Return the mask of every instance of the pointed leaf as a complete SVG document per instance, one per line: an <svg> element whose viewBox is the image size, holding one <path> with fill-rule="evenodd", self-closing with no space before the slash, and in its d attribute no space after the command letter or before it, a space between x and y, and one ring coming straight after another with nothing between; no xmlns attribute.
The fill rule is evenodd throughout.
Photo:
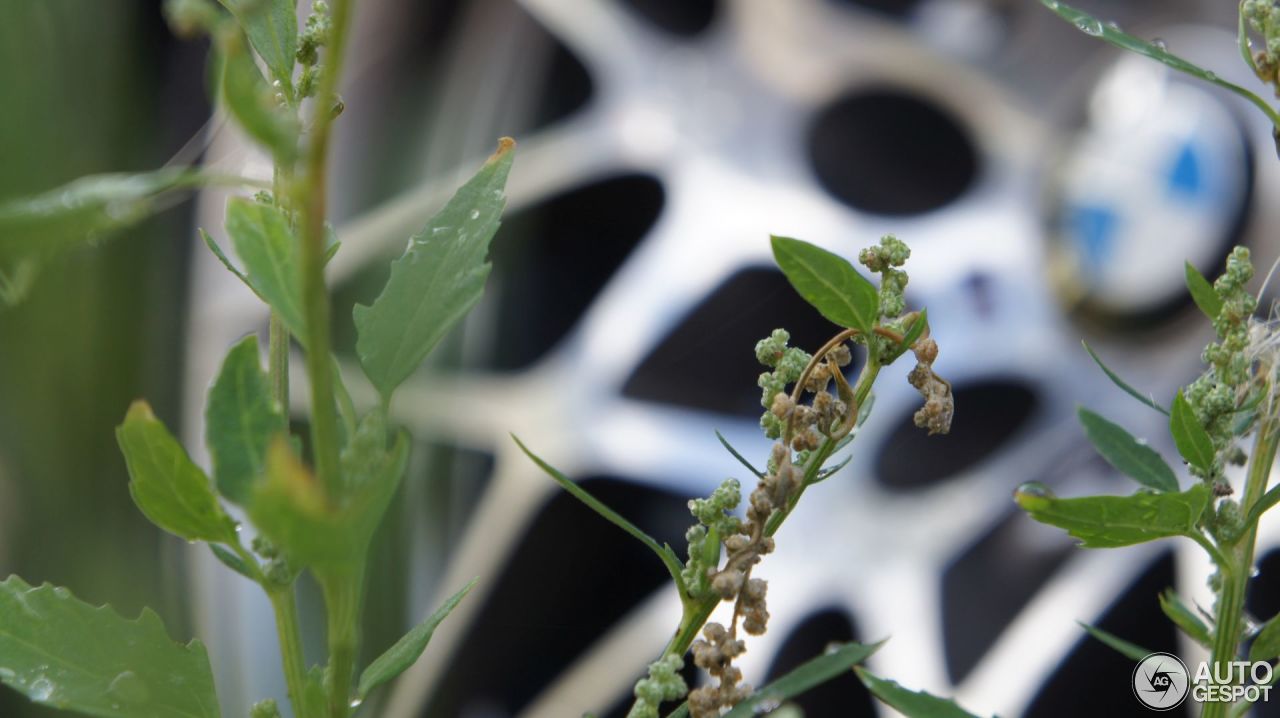
<svg viewBox="0 0 1280 718"><path fill-rule="evenodd" d="M486 259L489 243L498 228L505 203L504 187L513 159L514 141L503 137L496 152L410 242L403 256L393 262L389 281L371 306L356 305L353 313L358 335L357 351L366 374L386 401L400 383L409 376L440 340L479 300L491 266Z"/></svg>
<svg viewBox="0 0 1280 718"><path fill-rule="evenodd" d="M268 378L260 365L257 337L250 335L234 346L225 359L219 374L210 390L205 412L206 440L211 456L216 484L220 494L241 506L249 500L252 485L264 476L267 446L271 437L287 430L287 422L282 408L272 397Z"/></svg>
<svg viewBox="0 0 1280 718"><path fill-rule="evenodd" d="M1252 662L1268 661L1280 656L1280 620L1280 616L1275 616L1265 623L1254 640L1250 649L1249 658Z"/></svg>
<svg viewBox="0 0 1280 718"><path fill-rule="evenodd" d="M219 44L222 54L222 96L227 108L238 121L248 135L271 151L278 164L288 166L297 158L300 129L296 115L276 98L276 93L263 77L244 43L243 37L237 34L227 35Z"/></svg>
<svg viewBox="0 0 1280 718"><path fill-rule="evenodd" d="M235 523L223 510L204 472L192 462L183 448L155 416L146 401L135 401L116 432L119 445L125 457L131 479L129 488L135 502L143 513L157 526L189 541L229 542L236 540Z"/></svg>
<svg viewBox="0 0 1280 718"><path fill-rule="evenodd" d="M1210 498L1208 486L1198 483L1186 491L1178 493L1153 493L1141 492L1128 496L1094 496L1066 499L1058 498L1039 484L1025 484L1015 492L1015 501L1036 520L1065 529L1087 548L1109 548L1131 545L1173 536L1192 536Z"/></svg>
<svg viewBox="0 0 1280 718"><path fill-rule="evenodd" d="M1230 91L1248 100L1261 110L1276 126L1280 127L1280 115L1264 100L1250 91L1228 81L1216 74L1168 52L1164 47L1124 32L1111 23L1105 23L1086 13L1057 0L1040 0L1043 4L1087 34L1101 39L1115 46L1153 59L1173 69L1212 83Z"/></svg>
<svg viewBox="0 0 1280 718"><path fill-rule="evenodd" d="M1159 454L1118 425L1081 406L1078 410L1078 417L1085 430L1086 436L1105 460L1118 470L1141 484L1162 492L1174 492L1178 490L1178 482L1172 470Z"/></svg>
<svg viewBox="0 0 1280 718"><path fill-rule="evenodd" d="M298 253L299 248L290 229L288 220L278 208L244 198L233 198L228 202L226 214L226 229L237 253L243 262L250 286L279 314L289 331L305 345L305 324L301 298L301 277Z"/></svg>
<svg viewBox="0 0 1280 718"><path fill-rule="evenodd" d="M1159 602L1162 610L1173 623L1183 630L1185 634L1205 647L1210 648L1212 644L1211 632L1200 616L1185 605L1177 594L1171 589L1167 589L1159 595Z"/></svg>
<svg viewBox="0 0 1280 718"><path fill-rule="evenodd" d="M877 288L859 273L849 261L840 256L803 241L774 235L771 239L773 254L778 265L797 292L826 318L839 326L858 329L868 334L879 317L879 297Z"/></svg>
<svg viewBox="0 0 1280 718"><path fill-rule="evenodd" d="M531 452L514 434L512 438L526 455L565 490L605 519L617 526L652 550L661 560L683 595L683 580L681 576L682 565L672 549L658 545L657 541L586 491L556 469Z"/></svg>
<svg viewBox="0 0 1280 718"><path fill-rule="evenodd" d="M745 457L732 446L717 429L715 433L722 446L750 472L758 478L763 479L765 475L753 466Z"/></svg>
<svg viewBox="0 0 1280 718"><path fill-rule="evenodd" d="M1246 527L1253 526L1265 512L1280 502L1280 483L1269 490L1251 507L1246 515L1245 522Z"/></svg>
<svg viewBox="0 0 1280 718"><path fill-rule="evenodd" d="M1128 641L1097 627L1081 622L1076 622L1096 639L1126 657L1136 662L1140 661L1153 652Z"/></svg>
<svg viewBox="0 0 1280 718"><path fill-rule="evenodd" d="M0 584L0 680L38 703L107 718L221 718L205 646L195 639L185 646L170 640L157 614L146 608L136 620L127 621L108 607L94 607L75 598L66 589L43 585L35 589L13 575Z"/></svg>
<svg viewBox="0 0 1280 718"><path fill-rule="evenodd" d="M900 355L911 348L919 339L923 334L928 325L927 308L922 308L907 330L904 334L897 351L897 355Z"/></svg>
<svg viewBox="0 0 1280 718"><path fill-rule="evenodd" d="M1207 475L1211 473L1215 456L1215 451L1211 439L1180 390L1175 397L1170 417L1170 430L1178 451L1187 462Z"/></svg>
<svg viewBox="0 0 1280 718"><path fill-rule="evenodd" d="M864 684L878 699L909 718L976 718L972 714L959 707L954 701L937 697L922 691L912 691L893 681L880 678L859 666L855 671Z"/></svg>
<svg viewBox="0 0 1280 718"><path fill-rule="evenodd" d="M432 614L412 629L385 652L371 663L361 674L358 685L358 694L362 700L366 697L377 687L393 679L411 666L423 653L436 628L466 596L480 579L476 578L450 597Z"/></svg>
<svg viewBox="0 0 1280 718"><path fill-rule="evenodd" d="M255 51L262 57L274 78L283 84L290 83L296 60L297 42L297 21L296 0L219 0L222 4L230 10L247 35Z"/></svg>
<svg viewBox="0 0 1280 718"><path fill-rule="evenodd" d="M1108 367L1087 343L1082 340L1082 344L1093 360L1114 384L1145 405L1167 416L1169 415L1170 411L1157 403L1149 396L1143 394L1126 382Z"/></svg>
<svg viewBox="0 0 1280 718"><path fill-rule="evenodd" d="M795 697L847 671L853 666L864 661L880 647L883 643L865 644L850 642L841 645L829 647L823 654L810 660L761 688L726 714L724 718L748 718L755 715L758 706L767 703L775 703Z"/></svg>
<svg viewBox="0 0 1280 718"><path fill-rule="evenodd" d="M210 549L216 558L223 564L237 573L251 580L257 581L260 579L255 574L255 570L248 565L241 557L221 546L216 544L209 544Z"/></svg>
<svg viewBox="0 0 1280 718"><path fill-rule="evenodd" d="M1185 264L1185 277L1186 285L1194 302L1210 320L1216 320L1222 308L1222 300L1214 289L1212 284L1188 260Z"/></svg>

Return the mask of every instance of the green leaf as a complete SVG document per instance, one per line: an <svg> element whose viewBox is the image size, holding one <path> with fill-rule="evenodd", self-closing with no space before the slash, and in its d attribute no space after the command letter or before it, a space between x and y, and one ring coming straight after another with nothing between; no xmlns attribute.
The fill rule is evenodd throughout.
<svg viewBox="0 0 1280 718"><path fill-rule="evenodd" d="M238 504L245 504L249 498L252 485L264 475L268 441L276 434L287 430L287 422L282 408L272 397L268 378L260 365L257 337L250 335L234 346L225 359L219 374L210 390L205 412L206 440L210 452L217 488L223 496Z"/></svg>
<svg viewBox="0 0 1280 718"><path fill-rule="evenodd" d="M313 474L298 458L283 434L277 434L267 448L266 481L254 486L247 511L254 524L289 556L302 566L325 567L354 564L364 556L374 532L398 486L407 463L409 446L407 436L400 432L391 451L382 451L364 471L367 475L358 479L359 483L350 487L351 495L342 500L332 500Z"/></svg>
<svg viewBox="0 0 1280 718"><path fill-rule="evenodd" d="M1141 393L1122 379L1107 366L1087 343L1082 341L1083 346L1095 362L1114 384L1145 405L1167 416L1169 415L1170 411L1157 403L1150 397Z"/></svg>
<svg viewBox="0 0 1280 718"><path fill-rule="evenodd" d="M1113 467L1141 484L1162 492L1177 492L1178 482L1172 470L1159 454L1118 425L1081 406L1078 410L1079 420L1083 426L1087 437L1097 450Z"/></svg>
<svg viewBox="0 0 1280 718"><path fill-rule="evenodd" d="M906 331L895 355L895 358L910 349L923 334L928 325L927 308L922 308L917 316Z"/></svg>
<svg viewBox="0 0 1280 718"><path fill-rule="evenodd" d="M136 620L126 620L108 607L94 607L73 597L67 589L43 585L35 589L14 575L0 583L0 680L37 703L107 718L221 718L205 646L195 639L185 646L170 640L158 615L146 608Z"/></svg>
<svg viewBox="0 0 1280 718"><path fill-rule="evenodd" d="M290 333L306 345L305 324L302 300L299 248L284 213L276 207L244 198L233 198L228 202L226 214L226 228L235 249L245 266L246 281L280 316Z"/></svg>
<svg viewBox="0 0 1280 718"><path fill-rule="evenodd" d="M358 685L358 694L362 700L379 686L393 679L411 666L423 653L436 628L466 596L480 579L476 578L450 597L432 614L412 629L385 652L372 662L361 674Z"/></svg>
<svg viewBox="0 0 1280 718"><path fill-rule="evenodd" d="M230 10L247 35L254 49L262 58L271 72L273 77L284 85L291 83L297 48L297 16L295 0L219 0L222 4Z"/></svg>
<svg viewBox="0 0 1280 718"><path fill-rule="evenodd" d="M1280 115L1263 99L1246 89L1223 79L1216 74L1168 52L1165 48L1124 32L1111 23L1104 23L1092 16L1057 0L1040 0L1044 5L1088 35L1098 37L1112 45L1153 59L1173 69L1212 83L1243 97L1259 108L1276 126L1280 126Z"/></svg>
<svg viewBox="0 0 1280 718"><path fill-rule="evenodd" d="M796 291L825 317L837 325L870 333L879 317L879 296L876 287L858 272L848 260L804 241L772 235L771 244L776 262Z"/></svg>
<svg viewBox="0 0 1280 718"><path fill-rule="evenodd" d="M1163 613L1191 638L1207 648L1212 647L1211 631L1198 614L1184 604L1178 595L1171 589L1167 589L1159 595L1159 602Z"/></svg>
<svg viewBox="0 0 1280 718"><path fill-rule="evenodd" d="M1136 662L1142 660L1153 652L1099 628L1082 622L1076 622L1096 639L1126 657Z"/></svg>
<svg viewBox="0 0 1280 718"><path fill-rule="evenodd" d="M503 137L496 152L410 242L403 256L392 263L390 279L371 306L356 305L353 314L358 336L357 349L363 369L385 400L417 367L444 335L479 301L491 266L486 259L489 243L498 228L505 203L504 187L513 159L514 141Z"/></svg>
<svg viewBox="0 0 1280 718"><path fill-rule="evenodd" d="M761 688L745 700L738 703L724 718L748 718L757 714L755 709L762 704L775 703L795 697L843 673L856 664L860 663L876 652L883 643L865 644L850 642L840 645L834 645L823 653Z"/></svg>
<svg viewBox="0 0 1280 718"><path fill-rule="evenodd" d="M291 166L298 156L299 123L295 114L280 103L271 87L263 77L252 57L245 47L243 37L238 34L229 34L219 44L222 54L222 97L228 109L248 135L271 151L278 165Z"/></svg>
<svg viewBox="0 0 1280 718"><path fill-rule="evenodd" d="M134 225L169 206L168 197L176 190L194 188L220 179L185 168L169 168L152 172L136 174L105 174L84 177L39 195L0 201L0 296L6 304L16 304L25 296L42 264L78 246L92 243L112 232Z"/></svg>
<svg viewBox="0 0 1280 718"><path fill-rule="evenodd" d="M1245 522L1246 527L1253 526L1265 512L1280 502L1280 483L1269 490L1251 507L1246 515Z"/></svg>
<svg viewBox="0 0 1280 718"><path fill-rule="evenodd" d="M1180 390L1175 397L1170 417L1170 430L1178 451L1187 462L1207 475L1211 473L1214 461L1215 453L1211 439Z"/></svg>
<svg viewBox="0 0 1280 718"><path fill-rule="evenodd" d="M1041 485L1033 483L1021 485L1015 493L1015 501L1037 521L1062 528L1088 548L1108 548L1126 546L1173 536L1185 536L1196 538L1197 525L1210 499L1208 486L1198 483L1186 491L1178 493L1155 493L1141 492L1128 496L1092 496L1066 499L1058 498Z"/></svg>
<svg viewBox="0 0 1280 718"><path fill-rule="evenodd" d="M1211 320L1216 320L1222 308L1222 300L1214 289L1212 284L1188 260L1185 264L1185 282L1193 300L1203 313Z"/></svg>
<svg viewBox="0 0 1280 718"><path fill-rule="evenodd" d="M140 400L132 404L123 422L116 430L117 440L126 460L131 479L129 488L135 502L148 519L161 528L190 541L200 540L224 543L236 540L235 522L223 511L205 473L192 462L183 448L155 416L147 403Z"/></svg>
<svg viewBox="0 0 1280 718"><path fill-rule="evenodd" d="M1252 662L1268 661L1280 656L1280 616L1274 616L1265 623L1255 638L1250 649L1249 658Z"/></svg>
<svg viewBox="0 0 1280 718"><path fill-rule="evenodd" d="M661 546L653 538L594 497L556 469L531 452L518 437L512 435L513 440L527 456L566 491L605 519L617 526L652 550L664 564L683 596L684 588L681 572L683 567L677 555L669 546Z"/></svg>
<svg viewBox="0 0 1280 718"><path fill-rule="evenodd" d="M937 697L922 691L912 691L893 681L880 678L859 667L854 669L861 681L878 699L909 718L975 718L975 716L959 707L954 701Z"/></svg>
<svg viewBox="0 0 1280 718"><path fill-rule="evenodd" d="M240 556L222 546L215 544L209 544L209 548L219 561L237 573L256 582L260 579L255 570L248 565Z"/></svg>
<svg viewBox="0 0 1280 718"><path fill-rule="evenodd" d="M714 433L724 448L750 472L758 478L763 479L765 475L757 469L739 452L738 452L717 429Z"/></svg>

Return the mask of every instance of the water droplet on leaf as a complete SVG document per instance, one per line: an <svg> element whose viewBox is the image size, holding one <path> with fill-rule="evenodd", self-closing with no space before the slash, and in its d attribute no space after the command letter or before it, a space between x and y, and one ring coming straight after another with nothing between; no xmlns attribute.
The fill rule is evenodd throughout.
<svg viewBox="0 0 1280 718"><path fill-rule="evenodd" d="M1075 21L1076 27L1083 32L1091 36L1100 36L1103 32L1103 26L1097 19L1087 16L1082 16Z"/></svg>
<svg viewBox="0 0 1280 718"><path fill-rule="evenodd" d="M144 681L131 671L124 671L116 676L109 685L108 690L112 695L128 703L143 703L149 698L149 691Z"/></svg>
<svg viewBox="0 0 1280 718"><path fill-rule="evenodd" d="M56 597L63 600L70 598L71 594L67 588L59 586L54 588L53 592Z"/></svg>
<svg viewBox="0 0 1280 718"><path fill-rule="evenodd" d="M31 700L38 702L43 702L48 701L55 691L55 685L49 680L42 676L33 681L28 690L28 695Z"/></svg>
<svg viewBox="0 0 1280 718"><path fill-rule="evenodd" d="M473 209L470 213L470 219L475 220L479 218L480 214L479 210Z"/></svg>
<svg viewBox="0 0 1280 718"><path fill-rule="evenodd" d="M1040 482L1033 481L1024 483L1015 490L1015 499L1023 497L1048 499L1055 498L1054 494L1047 486Z"/></svg>
<svg viewBox="0 0 1280 718"><path fill-rule="evenodd" d="M1159 37L1151 39L1151 45L1161 52L1167 52L1168 48L1167 43L1165 40Z"/></svg>
<svg viewBox="0 0 1280 718"><path fill-rule="evenodd" d="M7 682L5 683L14 681L16 675L14 671L10 669L6 668L0 668L0 681Z"/></svg>

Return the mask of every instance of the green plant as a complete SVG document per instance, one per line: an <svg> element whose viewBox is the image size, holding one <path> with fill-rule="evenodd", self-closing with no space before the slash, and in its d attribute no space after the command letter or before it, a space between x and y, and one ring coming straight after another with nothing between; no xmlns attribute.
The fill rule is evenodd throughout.
<svg viewBox="0 0 1280 718"><path fill-rule="evenodd" d="M1081 406L1078 416L1091 443L1110 464L1142 485L1132 495L1059 498L1043 485L1032 483L1018 487L1014 499L1033 519L1065 529L1086 548L1121 547L1169 537L1188 537L1206 550L1216 569L1208 581L1216 600L1208 623L1170 590L1159 596L1160 608L1187 636L1210 651L1208 685L1202 716L1241 715L1254 700L1231 692L1249 680L1236 664L1246 643L1249 662L1270 661L1280 656L1280 616L1254 628L1244 615L1244 597L1253 572L1257 524L1263 513L1280 501L1280 488L1267 489L1280 442L1279 359L1273 320L1254 316L1262 298L1245 290L1254 273L1248 250L1238 246L1227 259L1225 270L1212 284L1187 262L1186 283L1193 301L1211 321L1218 338L1201 355L1208 366L1200 377L1176 393L1168 407L1138 391L1106 367L1090 347L1084 347L1112 381L1143 404L1167 416L1171 438L1194 481L1183 491L1174 471L1157 452L1119 426ZM1162 43L1145 41L1056 0L1041 2L1086 33L1227 89L1256 105L1280 129L1280 114L1258 95L1170 53ZM1243 59L1263 81L1280 90L1280 7L1269 0L1246 0L1239 5L1238 42ZM1088 625L1086 630L1136 661L1151 652ZM1243 491L1238 495L1228 474L1231 466L1246 466ZM1250 28L1264 39L1264 49L1253 52Z"/></svg>
<svg viewBox="0 0 1280 718"><path fill-rule="evenodd" d="M779 328L755 346L755 357L770 370L759 376L764 412L759 423L767 437L776 441L762 470L720 437L726 449L757 480L741 518L733 512L742 501L740 482L728 478L709 497L690 500L689 508L697 522L688 530L686 558L682 560L669 545L662 545L580 488L517 441L524 452L567 491L650 548L667 569L682 605L682 618L666 648L635 686L630 718L657 718L661 704L688 697L672 715L715 716L728 709L731 716L751 715L762 704L776 704L797 692L790 686L810 686L866 659L879 645L847 644L797 669L795 673L757 691L744 683L732 660L747 649L738 629L749 635L762 635L767 628L766 581L752 575L761 558L775 550L774 536L794 510L805 491L835 474L845 463L827 467L828 459L851 442L873 407L873 386L882 369L910 351L917 362L908 379L924 398L924 405L915 415L915 424L932 434L948 432L954 408L950 385L932 370L939 349L930 335L926 310L906 312L903 294L909 276L901 268L911 254L905 243L890 235L860 253L859 262L881 277L879 288L862 276L848 260L801 240L772 237L774 259L798 293L841 330L812 354L788 344L790 333ZM886 703L919 716L968 716L951 702L910 691L859 668L863 683ZM678 672L691 651L694 663L716 681L691 691ZM862 346L866 357L852 386L843 374L855 346ZM728 626L708 620L721 603L733 605Z"/></svg>
<svg viewBox="0 0 1280 718"><path fill-rule="evenodd" d="M336 92L354 3L350 0L316 1L301 33L294 0L170 0L165 7L173 27L182 34L206 33L212 38L219 97L232 118L274 158L273 180L267 184L185 168L84 178L44 195L0 204L0 299L18 301L41 267L72 247L138 221L165 204L169 195L198 186L223 185L259 191L227 202L226 229L243 268L238 268L208 234L202 234L211 251L271 308L266 371L262 366L257 336L249 336L231 348L208 394L205 417L213 477L205 474L143 400L131 405L116 435L130 472L130 491L138 507L154 524L190 542L206 542L219 561L261 586L274 609L293 715L343 717L418 658L436 627L472 587L462 590L355 676L365 568L370 541L404 474L409 448L408 434L388 424L393 392L480 297L489 268L485 256L505 204L504 189L515 142L503 138L495 154L409 243L375 302L353 309L360 363L380 400L359 416L329 350L330 305L323 269L339 245L325 220L330 130L343 105ZM201 643L174 644L149 610L134 622L77 600L64 588L33 587L14 576L0 583L0 680L38 702L100 716L220 716L207 656ZM302 571L310 571L322 589L326 608L328 661L324 667L304 665L294 583ZM311 411L306 445L288 429L290 340L298 342L306 359ZM256 531L248 547L223 501L239 506ZM254 717L279 715L273 700L254 706Z"/></svg>

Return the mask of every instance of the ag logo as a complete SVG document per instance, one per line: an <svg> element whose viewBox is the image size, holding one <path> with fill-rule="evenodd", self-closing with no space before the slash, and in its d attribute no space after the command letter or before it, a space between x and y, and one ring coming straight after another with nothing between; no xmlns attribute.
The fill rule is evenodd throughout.
<svg viewBox="0 0 1280 718"><path fill-rule="evenodd" d="M1177 656L1163 652L1149 654L1136 665L1132 678L1132 685L1135 696L1144 706L1157 711L1169 710L1178 706L1185 700L1190 688L1189 676L1186 666Z"/></svg>

